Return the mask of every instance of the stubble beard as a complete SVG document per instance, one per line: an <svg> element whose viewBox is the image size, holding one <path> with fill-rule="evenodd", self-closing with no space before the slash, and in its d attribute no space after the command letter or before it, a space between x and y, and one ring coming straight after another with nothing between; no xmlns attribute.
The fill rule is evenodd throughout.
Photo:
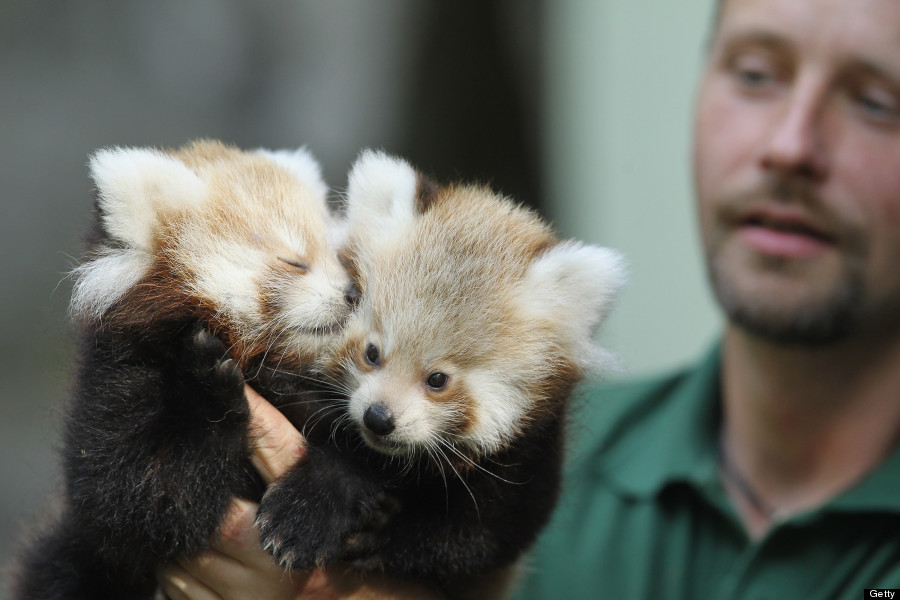
<svg viewBox="0 0 900 600"><path fill-rule="evenodd" d="M825 209L821 201L808 187L796 182L775 179L765 182L755 191L724 199L716 216L716 226L706 240L707 273L715 296L730 322L754 335L780 344L818 346L834 343L844 339L857 329L863 317L866 294L864 268L867 246L861 233L847 226ZM826 273L801 259L783 258L758 254L734 245L739 213L748 206L761 201L802 205L812 213L817 213L841 234L837 265ZM779 293L779 285L768 288L757 284L764 280L783 280L782 292L792 287L789 294Z"/></svg>
<svg viewBox="0 0 900 600"><path fill-rule="evenodd" d="M708 260L708 269L711 285L717 300L731 323L753 335L779 344L805 346L822 346L843 340L855 330L860 322L865 294L862 273L851 265L845 265L831 285L802 301L785 302L783 298L765 296L759 291L749 291L736 280L736 271L747 266L733 266L720 255L715 255ZM752 268L768 271L772 274L790 277L792 266L783 260L760 258Z"/></svg>

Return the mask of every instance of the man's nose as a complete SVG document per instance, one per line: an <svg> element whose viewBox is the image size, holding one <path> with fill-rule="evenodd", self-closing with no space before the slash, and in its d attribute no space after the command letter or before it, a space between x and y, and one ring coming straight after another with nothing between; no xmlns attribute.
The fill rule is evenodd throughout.
<svg viewBox="0 0 900 600"><path fill-rule="evenodd" d="M776 112L769 135L761 157L762 169L784 176L798 176L816 181L824 179L828 172L828 162L824 122L825 103L824 92L814 84L809 83L805 85L797 85L784 100L781 110Z"/></svg>

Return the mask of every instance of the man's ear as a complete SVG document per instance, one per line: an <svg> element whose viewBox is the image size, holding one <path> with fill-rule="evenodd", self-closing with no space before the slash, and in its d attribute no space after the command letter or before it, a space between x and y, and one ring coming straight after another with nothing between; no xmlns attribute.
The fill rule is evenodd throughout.
<svg viewBox="0 0 900 600"><path fill-rule="evenodd" d="M583 368L597 367L606 353L595 344L593 337L616 303L626 279L626 270L622 256L614 250L568 241L554 246L534 259L529 266L522 284L522 307L528 319L545 320L559 324L559 333L565 343L575 347Z"/></svg>
<svg viewBox="0 0 900 600"><path fill-rule="evenodd" d="M162 213L186 210L199 205L207 198L207 185L184 164L174 157L154 149L114 147L100 150L93 154L90 160L90 171L98 190L98 204L102 229L113 239L129 247L148 252L152 250L156 230Z"/></svg>
<svg viewBox="0 0 900 600"><path fill-rule="evenodd" d="M357 159L350 171L346 201L350 236L364 242L370 242L372 238L391 240L402 234L414 221L416 214L417 173L406 161L377 151L365 150Z"/></svg>

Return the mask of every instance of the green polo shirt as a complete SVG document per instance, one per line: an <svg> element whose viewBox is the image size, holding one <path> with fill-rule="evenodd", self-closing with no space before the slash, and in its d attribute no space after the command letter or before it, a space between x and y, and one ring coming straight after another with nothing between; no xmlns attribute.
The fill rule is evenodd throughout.
<svg viewBox="0 0 900 600"><path fill-rule="evenodd" d="M592 386L583 394L584 406L575 417L571 458L560 507L536 548L515 598L519 600L644 600L804 599L862 598L866 588L900 588L900 448L862 482L819 509L778 522L762 540L749 540L719 481L717 466L717 435L720 401L719 348L715 348L696 368L663 377L629 383Z"/></svg>

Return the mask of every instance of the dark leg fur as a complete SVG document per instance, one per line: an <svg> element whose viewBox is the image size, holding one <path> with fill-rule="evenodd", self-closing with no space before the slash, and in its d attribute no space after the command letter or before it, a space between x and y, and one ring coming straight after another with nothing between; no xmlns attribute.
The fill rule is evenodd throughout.
<svg viewBox="0 0 900 600"><path fill-rule="evenodd" d="M330 448L311 449L301 464L290 471L267 491L260 505L258 521L263 546L269 550L281 565L294 570L302 570L324 565L345 558L356 549L360 549L388 523L389 519L399 508L397 501L386 492L378 474L367 470L365 466Z"/></svg>
<svg viewBox="0 0 900 600"><path fill-rule="evenodd" d="M47 586L22 598L143 598L133 592L152 579L155 568L179 555L195 553L208 545L234 495L247 495L254 477L249 464L249 410L243 392L243 377L219 340L200 327L181 327L165 337L135 344L132 338L123 342L101 334L88 339L74 400L68 415L64 452L67 507L64 520L30 554L35 559L26 561L22 589L40 589L39 582L57 573L66 586ZM55 557L52 566L42 555ZM88 596L79 595L87 589L95 590ZM109 589L108 597L96 592Z"/></svg>
<svg viewBox="0 0 900 600"><path fill-rule="evenodd" d="M55 599L78 600L118 600L151 598L156 585L152 577L136 578L119 573L97 560L94 550L79 533L72 528L71 521L62 521L51 531L37 539L21 558L13 577L12 597L17 600L40 600ZM132 583L125 584L126 579Z"/></svg>
<svg viewBox="0 0 900 600"><path fill-rule="evenodd" d="M183 325L164 336L140 343L99 335L90 338L69 418L64 457L68 499L66 518L28 553L16 600L144 599L150 597L155 569L179 555L191 554L207 547L234 495L253 498L258 480L249 465L249 410L243 392L244 379L219 340L202 328ZM267 491L258 514L262 542L282 565L299 570L339 561L363 571L379 570L446 583L512 563L532 542L555 502L559 471L559 423L548 424L530 442L514 448L488 465L493 475L472 467L456 473L444 466L444 478L431 468L404 470L384 456L367 450L353 432L338 426L342 415L334 414L335 423L321 428L338 436L311 436L308 456ZM302 401L299 405L318 413L320 407ZM292 393L289 385L279 397L285 403ZM276 388L263 384L264 396Z"/></svg>
<svg viewBox="0 0 900 600"><path fill-rule="evenodd" d="M462 577L483 574L490 570L512 564L532 544L549 517L558 495L561 451L558 423L553 423L536 437L481 465L482 469L473 469L448 476L446 483L441 479L433 479L408 488L404 501L405 510L389 527L378 554L385 570L450 585Z"/></svg>
<svg viewBox="0 0 900 600"><path fill-rule="evenodd" d="M513 563L532 542L548 518L557 497L560 465L559 423L551 423L536 439L513 448L487 467L461 470L458 477L445 466L446 479L425 469L399 473L387 463L390 459L362 451L363 457L329 448L312 450L304 460L266 493L257 516L263 543L283 566L300 570L338 561L364 571L383 571L449 584L461 577L483 574L487 571Z"/></svg>

